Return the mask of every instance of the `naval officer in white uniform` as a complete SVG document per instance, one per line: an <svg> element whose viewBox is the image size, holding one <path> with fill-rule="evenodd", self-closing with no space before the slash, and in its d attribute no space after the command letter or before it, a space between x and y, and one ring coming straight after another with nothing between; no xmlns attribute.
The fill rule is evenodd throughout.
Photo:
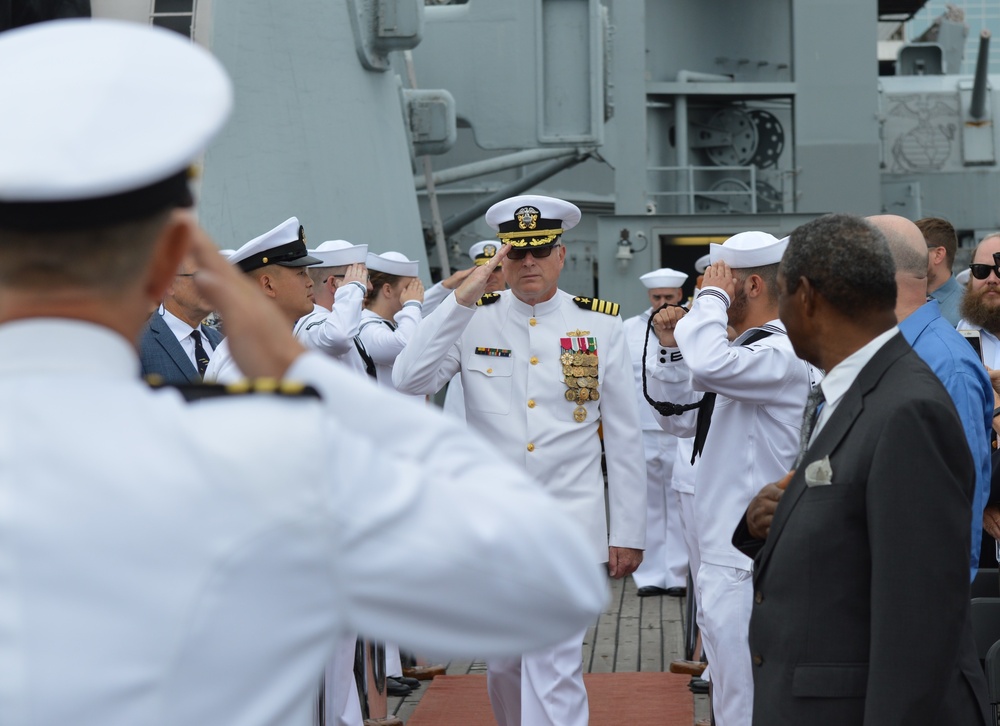
<svg viewBox="0 0 1000 726"><path fill-rule="evenodd" d="M368 385L356 385L356 375L297 344L281 312L217 253L191 214L187 170L228 116L232 89L221 65L202 48L171 32L139 24L91 20L44 23L0 34L0 67L21 70L0 75L0 98L18 113L0 114L0 586L0 720L5 724L104 726L110 724L311 725L322 666L339 634L353 630L441 653L506 654L564 639L594 620L604 604L606 585L578 525L519 468L481 453L491 446L444 415ZM223 314L233 354L247 375L269 377L258 395L230 395L216 386L153 390L141 379L135 346L144 322L189 251L194 253L199 291ZM274 379L286 376L315 385L322 398Z"/></svg>
<svg viewBox="0 0 1000 726"><path fill-rule="evenodd" d="M557 288L566 252L560 236L580 220L579 208L567 202L543 196L527 195L501 201L487 211L486 220L506 245L488 264L479 267L423 321L395 362L393 376L398 390L413 394L433 394L457 373L462 376L468 424L485 434L503 456L530 471L589 532L593 561L607 563L612 578L630 575L641 560L645 536L646 481L637 408L627 348L616 304L571 295ZM582 726L588 722L587 698L582 679L581 649L585 628L555 647L536 649L520 658L488 660L490 697L500 726ZM482 294L491 271L502 261L509 291ZM606 513L598 424L603 423L611 533Z"/></svg>
<svg viewBox="0 0 1000 726"><path fill-rule="evenodd" d="M701 560L698 583L703 643L711 670L714 716L718 726L750 726L752 712L753 684L748 639L752 595L751 560L732 546L732 530L742 517L750 500L763 486L786 475L799 449L799 435L806 398L820 373L797 357L777 313L777 267L787 243L763 232L744 232L710 247L711 263L689 314L678 308L667 308L654 316L654 326L664 353L647 362L653 399L687 404L707 395L715 402L706 413L691 411L681 416L657 417L666 430L679 436L694 436L695 455L699 455L694 494L696 529ZM727 325L738 335L730 344ZM703 425L701 435L697 435L699 414Z"/></svg>
<svg viewBox="0 0 1000 726"><path fill-rule="evenodd" d="M296 217L291 217L274 228L246 243L228 257L228 261L254 280L263 295L270 299L283 316L289 329L293 328L297 320L311 311L314 305L313 284L307 272L307 266L320 262L317 258L308 256L303 229ZM231 350L230 345L224 339L209 362L204 375L205 382L233 383L246 378Z"/></svg>
<svg viewBox="0 0 1000 726"><path fill-rule="evenodd" d="M647 517L646 544L643 561L633 575L639 597L662 595L684 596L688 566L680 516L680 497L671 484L678 439L661 428L643 394L643 351L651 359L657 355L660 344L648 326L651 315L664 304L680 304L683 298L682 286L688 278L687 274L666 267L642 274L639 278L646 290L651 305L647 310L624 321L623 325L631 359L641 423L647 475Z"/></svg>

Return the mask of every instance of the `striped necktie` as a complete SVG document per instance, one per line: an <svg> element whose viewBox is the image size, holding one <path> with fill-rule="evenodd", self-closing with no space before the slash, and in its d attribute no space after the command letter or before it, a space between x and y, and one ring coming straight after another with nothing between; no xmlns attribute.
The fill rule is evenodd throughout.
<svg viewBox="0 0 1000 726"><path fill-rule="evenodd" d="M808 396L803 416L803 421L800 433L800 449L793 468L797 469L800 465L810 441L811 436L817 422L820 409L825 400L824 394L820 385L816 385L811 391Z"/></svg>

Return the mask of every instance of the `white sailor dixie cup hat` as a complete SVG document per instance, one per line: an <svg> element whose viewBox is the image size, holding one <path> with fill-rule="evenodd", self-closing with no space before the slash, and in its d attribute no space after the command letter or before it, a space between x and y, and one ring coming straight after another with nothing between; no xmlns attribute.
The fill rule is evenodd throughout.
<svg viewBox="0 0 1000 726"><path fill-rule="evenodd" d="M580 221L581 213L578 207L566 201L550 197L535 195L523 195L506 199L491 206L486 213L485 220L489 226L498 232L498 239L514 248L535 248L553 245L564 231L571 229Z"/></svg>
<svg viewBox="0 0 1000 726"><path fill-rule="evenodd" d="M418 277L419 261L411 261L403 254L395 251L391 251L380 254L368 253L366 266L370 270L403 277Z"/></svg>
<svg viewBox="0 0 1000 726"><path fill-rule="evenodd" d="M495 240L483 240L472 245L469 251L469 255L476 266L481 266L486 264L495 256L501 247L501 243ZM497 268L502 267L498 263Z"/></svg>
<svg viewBox="0 0 1000 726"><path fill-rule="evenodd" d="M686 273L681 272L668 268L662 268L646 273L640 276L640 280L646 288L650 289L665 288L679 288L684 284L688 277Z"/></svg>
<svg viewBox="0 0 1000 726"><path fill-rule="evenodd" d="M244 244L228 260L246 273L268 265L277 265L285 267L303 267L319 263L318 259L308 255L303 229L296 217L292 217L273 229Z"/></svg>
<svg viewBox="0 0 1000 726"><path fill-rule="evenodd" d="M309 249L307 253L320 261L313 266L334 267L365 263L368 255L368 244L354 245L344 240L332 240L321 243L316 249Z"/></svg>
<svg viewBox="0 0 1000 726"><path fill-rule="evenodd" d="M176 33L135 23L87 18L40 23L0 34L0 93L6 112L0 115L0 227L32 232L89 229L145 218L161 211L194 203L188 184L190 166L225 122L232 104L231 85L223 68L209 53Z"/></svg>
<svg viewBox="0 0 1000 726"><path fill-rule="evenodd" d="M705 272L707 268L710 263L710 254L706 254L696 259L694 266L697 273L701 274Z"/></svg>
<svg viewBox="0 0 1000 726"><path fill-rule="evenodd" d="M721 245L714 243L710 245L710 263L724 262L734 269L743 269L770 265L779 263L788 244L788 237L779 240L772 235L759 231L750 231L740 233L729 238Z"/></svg>

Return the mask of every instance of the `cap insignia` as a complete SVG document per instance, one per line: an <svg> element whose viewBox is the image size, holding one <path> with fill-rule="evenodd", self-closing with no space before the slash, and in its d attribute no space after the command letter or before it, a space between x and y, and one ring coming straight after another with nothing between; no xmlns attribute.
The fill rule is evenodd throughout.
<svg viewBox="0 0 1000 726"><path fill-rule="evenodd" d="M483 250L483 256L487 258L491 258L496 255L497 249L495 245L486 245Z"/></svg>
<svg viewBox="0 0 1000 726"><path fill-rule="evenodd" d="M540 217L540 212L537 208L530 206L526 206L519 209L515 212L515 219L517 220L519 229L524 230L534 230Z"/></svg>

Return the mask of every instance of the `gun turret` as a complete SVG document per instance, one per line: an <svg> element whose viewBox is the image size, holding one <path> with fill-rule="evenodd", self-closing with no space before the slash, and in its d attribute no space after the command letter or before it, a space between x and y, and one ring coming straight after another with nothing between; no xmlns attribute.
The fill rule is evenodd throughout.
<svg viewBox="0 0 1000 726"><path fill-rule="evenodd" d="M973 88L969 114L972 119L982 120L986 114L986 99L988 64L988 54L991 34L989 30L984 29L981 33Z"/></svg>

